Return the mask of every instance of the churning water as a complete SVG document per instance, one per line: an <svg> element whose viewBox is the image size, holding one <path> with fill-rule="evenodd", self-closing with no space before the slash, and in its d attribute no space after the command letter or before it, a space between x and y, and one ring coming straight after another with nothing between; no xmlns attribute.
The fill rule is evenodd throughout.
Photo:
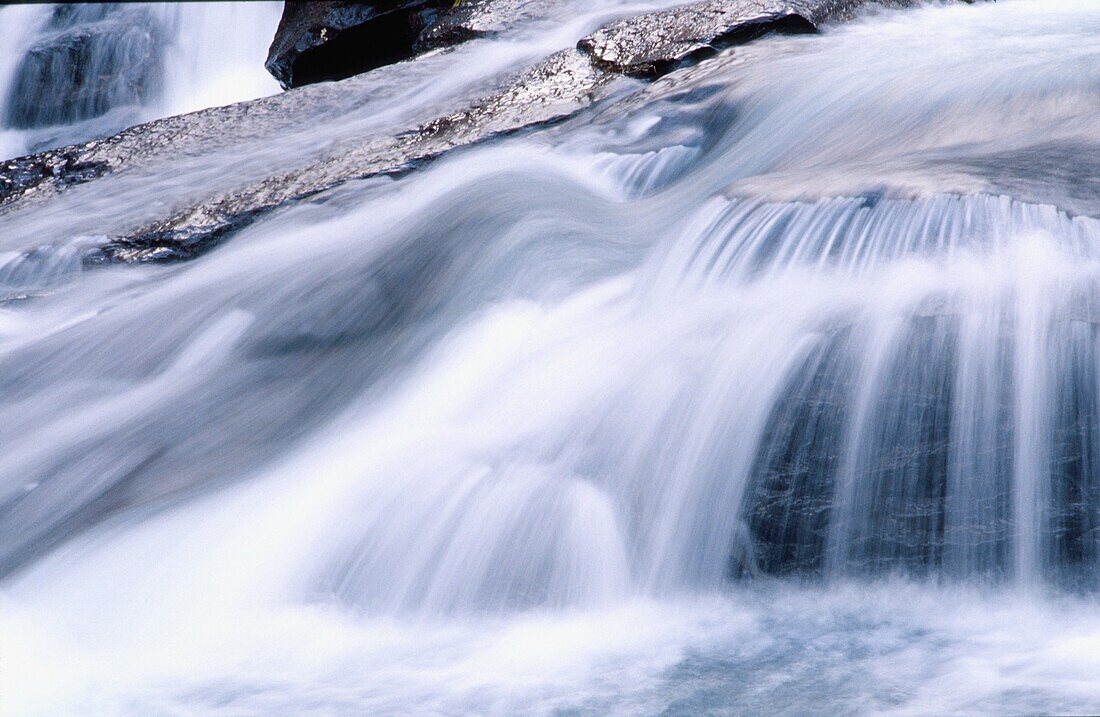
<svg viewBox="0 0 1100 717"><path fill-rule="evenodd" d="M460 151L402 178L363 181L272 215L191 264L81 269L83 238L57 228L103 225L143 200L161 200L202 173L279 161L278 140L169 163L139 183L111 176L0 220L5 298L0 326L0 710L19 715L505 714L612 715L1097 712L1100 704L1100 360L1100 234L1094 178L1100 130L1100 7L1090 0L1022 0L876 14L816 37L770 38L652 84L626 86L617 99L558 126ZM520 67L627 9L610 4L481 41L429 62L437 92L426 94L418 71L368 109L388 122L445 92ZM352 110L288 139L296 147L361 132L366 121Z"/></svg>

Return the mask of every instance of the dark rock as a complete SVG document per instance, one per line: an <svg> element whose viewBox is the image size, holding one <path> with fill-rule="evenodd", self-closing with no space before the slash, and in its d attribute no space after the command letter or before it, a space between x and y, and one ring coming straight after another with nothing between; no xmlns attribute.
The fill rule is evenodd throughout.
<svg viewBox="0 0 1100 717"><path fill-rule="evenodd" d="M64 30L83 23L91 23L105 19L120 9L123 3L60 3L54 7L47 25L47 30Z"/></svg>
<svg viewBox="0 0 1100 717"><path fill-rule="evenodd" d="M438 16L441 9L451 4L445 0L375 0L368 2L350 2L337 0L320 2L286 2L265 66L285 89L328 80L339 80L411 57L415 54L413 47L417 38Z"/></svg>
<svg viewBox="0 0 1100 717"><path fill-rule="evenodd" d="M100 116L113 108L144 103L156 91L162 59L158 27L153 17L140 8L121 8L95 5L88 7L59 6L47 28L54 31L29 49L18 65L12 90L3 111L4 123L9 126L24 129L64 124Z"/></svg>
<svg viewBox="0 0 1100 717"><path fill-rule="evenodd" d="M86 182L102 175L109 169L105 162L81 161L77 148L67 147L61 149L0 162L0 206L48 182L59 187Z"/></svg>
<svg viewBox="0 0 1100 717"><path fill-rule="evenodd" d="M927 161L931 167L944 171L961 171L977 176L987 183L994 192L1016 197L1028 197L1032 202L1056 205L1074 215L1100 216L1100 144L1060 140L1052 137L1049 141L1030 146L995 150L962 159L951 157L934 157Z"/></svg>
<svg viewBox="0 0 1100 717"><path fill-rule="evenodd" d="M822 571L839 461L851 392L851 371L847 370L849 330L845 329L831 334L825 334L792 375L772 413L744 499L743 511L747 518L747 535L736 535L735 546L753 555L750 566L736 550L731 556L731 573L738 578L740 573L780 575L792 573L816 573Z"/></svg>
<svg viewBox="0 0 1100 717"><path fill-rule="evenodd" d="M949 535L945 535L948 458L951 453L952 378L955 370L958 320L954 315L912 316L902 334L907 340L885 373L893 378L875 395L858 466L863 483L859 493L847 493L839 479L840 459L855 388L850 367L853 353L846 330L826 338L795 373L773 413L745 499L756 570L769 575L820 574L826 569L826 550L837 512L853 508L839 528L844 531L844 552L834 556L839 562L835 567L858 571L888 569L921 574L940 568ZM1009 532L991 535L991 565L1004 558ZM991 515L989 526L1005 523L1009 505L1004 501ZM988 447L1008 461L1011 444Z"/></svg>

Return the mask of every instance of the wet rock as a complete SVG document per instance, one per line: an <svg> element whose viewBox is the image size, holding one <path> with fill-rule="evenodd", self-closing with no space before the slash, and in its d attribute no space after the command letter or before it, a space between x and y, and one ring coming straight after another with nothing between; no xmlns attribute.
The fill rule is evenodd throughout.
<svg viewBox="0 0 1100 717"><path fill-rule="evenodd" d="M748 524L735 537L735 550L731 556L731 576L805 574L821 572L823 565L845 427L847 423L852 373L847 367L850 330L846 328L822 336L802 365L796 368L774 408L744 498L742 510ZM746 552L753 557L749 565L743 556Z"/></svg>
<svg viewBox="0 0 1100 717"><path fill-rule="evenodd" d="M103 245L89 262L159 262L189 259L214 246L226 236L265 213L291 201L302 200L350 180L403 172L447 151L503 134L569 116L595 99L612 77L594 67L583 54L575 50L561 51L514 78L504 89L478 99L453 113L432 119L409 132L381 138L351 147L313 163L211 199L172 216L138 228Z"/></svg>
<svg viewBox="0 0 1100 717"><path fill-rule="evenodd" d="M48 29L54 31L29 49L17 66L13 88L4 108L3 119L7 126L26 129L69 123L100 116L113 108L144 103L156 89L162 58L159 28L153 17L142 9L106 5L85 7L62 5L52 16Z"/></svg>
<svg viewBox="0 0 1100 717"><path fill-rule="evenodd" d="M442 14L440 18L423 32L417 42L417 50L424 51L450 46L476 38L495 35L523 22L542 16L548 4L545 0L464 0Z"/></svg>
<svg viewBox="0 0 1100 717"><path fill-rule="evenodd" d="M724 48L744 43L768 33L815 33L821 24L850 19L867 6L906 7L915 4L915 0L703 0L682 6L626 18L607 25L581 40L578 46L592 56L594 61L607 70L640 77L658 77L679 66L700 60Z"/></svg>
<svg viewBox="0 0 1100 717"><path fill-rule="evenodd" d="M202 178L174 194L170 203L136 207L126 216L111 217L109 225L90 227L62 220L50 230L66 235L76 231L107 237L88 261L92 263L173 261L193 258L273 209L320 194L347 181L405 172L454 148L565 118L606 95L623 71L595 57L596 46L590 42L580 48L554 54L526 70L498 81L498 89L474 89L420 110L395 126L384 126L367 134L343 134L322 152L290 150L299 146L288 138L315 124L319 117L338 118L352 115L406 86L410 73L429 78L451 59L432 53L335 83L319 83L274 96L150 122L102 139L0 163L0 215L14 214L107 174L134 177L157 174L161 165L185 157L231 150L257 143L276 145L278 158L222 176ZM642 37L631 33L648 26L664 48L690 43L688 29L673 31L665 23L672 16L681 28L702 28L716 17L700 11L713 3L695 3L693 15L683 8L624 21L633 29L623 35L609 31L623 24L613 24L591 37L604 37L602 47L610 48L617 37ZM838 3L821 2L814 17L830 17ZM630 99L621 98L620 112L630 107ZM642 90L638 101L647 101Z"/></svg>
<svg viewBox="0 0 1100 717"><path fill-rule="evenodd" d="M338 115L371 99L372 95L357 78L338 84L316 85L287 93L166 118L136 125L107 137L0 162L0 214L47 200L59 192L109 173L139 170L156 165L173 157L201 154L264 138L286 136L318 114Z"/></svg>
<svg viewBox="0 0 1100 717"><path fill-rule="evenodd" d="M146 218L133 222L121 218L89 262L157 262L192 258L261 215L288 202L312 196L350 180L402 172L447 151L505 133L566 117L592 102L615 77L596 68L582 52L572 49L558 53L503 81L501 89L445 102L441 111L411 121L412 130L387 131L335 144L319 157L312 153L296 158L288 155L276 171L258 173L205 189L200 187L180 204L151 207L138 213ZM340 116L369 101L379 87L388 88L397 73L410 73L410 66L393 66L337 83L320 84L269 97L150 122L109 137L0 163L0 216L32 207L74 187L108 175L139 175L181 156L214 152L257 141L268 142L323 116Z"/></svg>
<svg viewBox="0 0 1100 717"><path fill-rule="evenodd" d="M376 0L368 2L328 1L318 2L286 2L265 66L285 89L328 80L339 80L411 57L415 54L413 47L418 36L438 18L441 9L452 4L446 0Z"/></svg>
<svg viewBox="0 0 1100 717"><path fill-rule="evenodd" d="M590 54L596 63L609 70L635 76L659 76L679 65L712 53L719 47L740 43L768 32L815 32L818 18L824 14L823 3L817 5L783 0L705 0L680 7L627 18L607 25L581 40L578 46Z"/></svg>
<svg viewBox="0 0 1100 717"><path fill-rule="evenodd" d="M934 157L927 162L930 168L941 171L965 172L983 181L990 192L1016 197L1027 197L1031 202L1055 205L1075 215L1100 217L1100 145L1052 137L1048 140L1028 147L1007 148L966 158Z"/></svg>
<svg viewBox="0 0 1100 717"><path fill-rule="evenodd" d="M44 185L49 185L57 188L89 181L107 172L109 168L105 162L85 161L81 158L79 149L75 147L66 147L61 149L0 162L0 207L7 201L13 200Z"/></svg>

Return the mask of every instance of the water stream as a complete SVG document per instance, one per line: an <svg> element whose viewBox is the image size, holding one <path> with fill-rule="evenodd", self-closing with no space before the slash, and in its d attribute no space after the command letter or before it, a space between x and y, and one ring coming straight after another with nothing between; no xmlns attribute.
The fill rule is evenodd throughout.
<svg viewBox="0 0 1100 717"><path fill-rule="evenodd" d="M1099 711L1100 579L1100 222L1086 177L1100 147L1100 8L1091 0L1010 0L874 13L816 36L767 38L651 84L628 81L611 100L563 123L454 152L404 177L362 180L272 214L193 263L84 268L81 247L144 200L173 201L206 175L258 172L286 158L394 125L449 96L522 67L640 5L587 3L386 76L374 104L353 103L278 141L249 141L170 161L138 177L106 177L0 220L0 441L0 713L16 715L576 715L1082 713ZM159 108L209 103L184 90ZM263 93L241 79L239 98Z"/></svg>

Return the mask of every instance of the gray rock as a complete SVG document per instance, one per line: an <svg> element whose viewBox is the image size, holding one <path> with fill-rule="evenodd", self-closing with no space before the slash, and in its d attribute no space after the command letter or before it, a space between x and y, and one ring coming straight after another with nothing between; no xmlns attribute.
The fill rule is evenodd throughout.
<svg viewBox="0 0 1100 717"><path fill-rule="evenodd" d="M422 33L415 45L420 52L450 46L469 40L501 33L523 22L542 16L548 4L545 0L464 0L442 14L440 18Z"/></svg>
<svg viewBox="0 0 1100 717"><path fill-rule="evenodd" d="M914 4L914 0L702 0L684 6L626 18L605 26L580 41L579 47L589 53L597 64L611 71L642 77L660 76L679 66L700 60L723 48L744 43L767 33L814 33L822 23L851 19L858 11L868 5L904 7Z"/></svg>
<svg viewBox="0 0 1100 717"><path fill-rule="evenodd" d="M581 40L578 47L589 53L597 64L609 70L635 76L659 76L679 65L712 53L719 47L746 41L768 32L815 32L818 5L787 0L704 0L680 7L628 18L609 24Z"/></svg>
<svg viewBox="0 0 1100 717"><path fill-rule="evenodd" d="M479 99L453 113L435 118L408 132L355 145L304 167L296 168L198 204L182 212L139 228L102 246L91 262L157 262L189 259L218 243L223 237L265 213L288 202L305 199L350 180L401 172L447 151L505 133L569 116L593 100L612 77L594 67L583 54L573 49L557 53L517 77L502 90Z"/></svg>
<svg viewBox="0 0 1100 717"><path fill-rule="evenodd" d="M191 258L262 214L289 201L306 198L353 179L401 172L446 151L504 133L568 116L595 99L613 76L594 67L585 54L567 49L504 81L502 89L444 103L451 109L411 121L412 130L385 132L335 146L322 155L287 156L279 170L198 191L178 206L150 209L155 217L112 227L106 244L88 261L166 261ZM320 84L261 99L150 122L102 140L67 147L0 163L0 216L31 207L73 187L107 175L137 175L184 155L207 153L289 133L325 115L338 116L368 101L394 75L412 72L412 65L397 65L338 83Z"/></svg>

